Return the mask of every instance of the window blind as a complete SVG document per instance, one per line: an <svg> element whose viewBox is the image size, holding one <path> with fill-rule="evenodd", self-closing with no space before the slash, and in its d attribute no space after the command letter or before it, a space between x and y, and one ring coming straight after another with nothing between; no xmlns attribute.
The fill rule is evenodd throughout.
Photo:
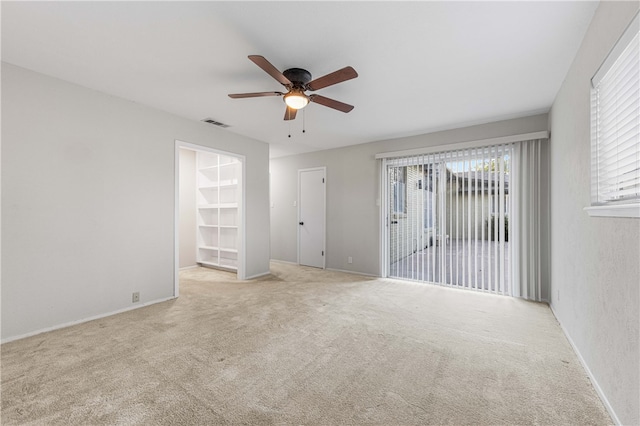
<svg viewBox="0 0 640 426"><path fill-rule="evenodd" d="M638 14L632 23L592 80L592 204L599 205L622 201L640 201L640 42Z"/></svg>

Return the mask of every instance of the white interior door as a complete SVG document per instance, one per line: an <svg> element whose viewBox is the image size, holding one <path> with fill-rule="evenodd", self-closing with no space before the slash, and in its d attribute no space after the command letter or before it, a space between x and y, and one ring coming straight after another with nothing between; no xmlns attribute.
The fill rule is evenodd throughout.
<svg viewBox="0 0 640 426"><path fill-rule="evenodd" d="M298 199L299 203L298 214L298 264L321 268L325 268L325 202L326 168L321 168L298 170Z"/></svg>

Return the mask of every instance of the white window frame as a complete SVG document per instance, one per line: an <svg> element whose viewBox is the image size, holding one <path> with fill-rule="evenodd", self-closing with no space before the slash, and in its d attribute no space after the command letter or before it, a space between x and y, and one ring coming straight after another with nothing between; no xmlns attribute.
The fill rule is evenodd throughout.
<svg viewBox="0 0 640 426"><path fill-rule="evenodd" d="M616 43L592 79L591 98L591 163L591 206L584 209L590 216L625 217L640 218L640 196L635 196L617 201L613 200L603 200L600 196L601 191L599 174L602 167L598 154L602 142L599 138L600 134L599 127L602 107L598 102L598 92L601 83L619 76L608 72L617 67L620 60L629 49L633 42L634 47L638 42L638 35L640 28L639 14L638 13ZM640 134L637 133L631 137L639 139L637 145L640 150ZM616 140L611 143L613 147L621 141ZM636 120L640 120L640 115Z"/></svg>

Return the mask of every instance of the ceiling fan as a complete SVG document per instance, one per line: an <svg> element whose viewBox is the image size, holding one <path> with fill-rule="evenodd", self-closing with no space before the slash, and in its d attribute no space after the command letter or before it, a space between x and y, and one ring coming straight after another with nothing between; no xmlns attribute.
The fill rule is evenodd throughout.
<svg viewBox="0 0 640 426"><path fill-rule="evenodd" d="M284 120L293 120L296 116L297 110L304 108L308 103L313 102L347 113L352 110L354 106L316 94L307 95L304 91L314 91L358 77L357 72L349 66L313 80L310 72L300 68L292 68L281 72L277 69L265 58L259 55L251 55L247 57L287 89L286 93L276 91L251 93L229 94L232 99L272 96L282 96L286 106Z"/></svg>

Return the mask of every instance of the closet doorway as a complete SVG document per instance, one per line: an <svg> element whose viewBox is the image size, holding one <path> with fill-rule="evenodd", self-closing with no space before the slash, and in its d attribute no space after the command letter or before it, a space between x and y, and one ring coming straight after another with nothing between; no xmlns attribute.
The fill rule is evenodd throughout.
<svg viewBox="0 0 640 426"><path fill-rule="evenodd" d="M175 186L176 190L175 209L175 261L174 296L179 296L179 270L201 266L236 272L238 279L245 279L245 266L244 257L245 249L244 232L245 226L244 203L244 169L245 159L242 155L213 149L176 140L175 157Z"/></svg>

